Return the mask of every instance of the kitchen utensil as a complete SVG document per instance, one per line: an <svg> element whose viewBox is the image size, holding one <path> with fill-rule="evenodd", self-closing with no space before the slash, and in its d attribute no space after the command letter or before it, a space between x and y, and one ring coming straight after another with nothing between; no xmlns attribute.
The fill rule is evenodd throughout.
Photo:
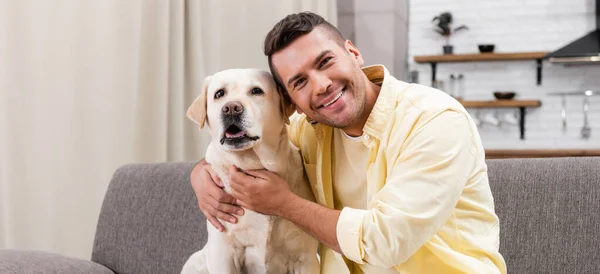
<svg viewBox="0 0 600 274"><path fill-rule="evenodd" d="M519 124L519 120L515 111L511 110L507 112L502 116L502 122L504 122L511 125L517 125Z"/></svg>
<svg viewBox="0 0 600 274"><path fill-rule="evenodd" d="M456 81L457 83L457 87L455 91L455 98L459 100L462 100L465 93L465 76L464 78L463 74L459 74Z"/></svg>
<svg viewBox="0 0 600 274"><path fill-rule="evenodd" d="M450 77L448 90L447 92L450 96L455 97L456 90L457 86L457 82L456 78L454 74L450 74Z"/></svg>
<svg viewBox="0 0 600 274"><path fill-rule="evenodd" d="M496 91L494 92L493 93L494 97L499 100L509 100L514 98L516 94L515 92L509 91Z"/></svg>
<svg viewBox="0 0 600 274"><path fill-rule="evenodd" d="M589 127L588 120L589 101L589 97L593 94L592 92L588 90L589 91L585 91L584 102L583 108L584 118L584 124L581 130L581 134L582 138L587 139L591 136L591 127Z"/></svg>
<svg viewBox="0 0 600 274"><path fill-rule="evenodd" d="M567 122L566 105L566 95L562 95L561 106L561 110L562 126L562 130L565 131L566 131L567 127Z"/></svg>
<svg viewBox="0 0 600 274"><path fill-rule="evenodd" d="M443 80L436 80L433 84L433 86L432 87L442 91L446 92L445 84Z"/></svg>
<svg viewBox="0 0 600 274"><path fill-rule="evenodd" d="M419 83L419 71L415 70L411 70L409 76L409 83Z"/></svg>
<svg viewBox="0 0 600 274"><path fill-rule="evenodd" d="M496 110L492 110L484 115L482 119L482 122L493 126L498 126L500 125L500 121L497 116Z"/></svg>
<svg viewBox="0 0 600 274"><path fill-rule="evenodd" d="M479 109L476 109L471 117L476 126L478 127L482 125L481 116Z"/></svg>

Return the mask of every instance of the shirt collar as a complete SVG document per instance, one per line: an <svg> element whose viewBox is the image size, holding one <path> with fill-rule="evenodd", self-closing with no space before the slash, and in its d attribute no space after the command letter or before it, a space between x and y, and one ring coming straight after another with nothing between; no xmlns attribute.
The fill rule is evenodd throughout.
<svg viewBox="0 0 600 274"><path fill-rule="evenodd" d="M380 135L388 121L384 117L390 114L396 106L398 99L402 93L397 91L396 86L403 83L397 80L389 74L388 70L382 65L372 65L361 68L363 72L371 82L381 86L380 91L374 106L363 128L363 135L366 134L370 135L376 138L380 138ZM307 119L314 127L318 136L322 135L322 129L331 127L310 120L307 115Z"/></svg>
<svg viewBox="0 0 600 274"><path fill-rule="evenodd" d="M400 85L408 85L406 83L399 81L393 77L383 65L373 65L362 68L369 81L382 86L374 106L363 128L364 134L368 134L379 139L382 132L389 121L389 119L385 118L393 112L397 105L398 100L403 93L398 91L404 89Z"/></svg>

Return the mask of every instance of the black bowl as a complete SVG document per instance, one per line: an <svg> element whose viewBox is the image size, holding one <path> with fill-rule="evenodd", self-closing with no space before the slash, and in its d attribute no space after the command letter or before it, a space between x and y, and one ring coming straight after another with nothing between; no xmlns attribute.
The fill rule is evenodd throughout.
<svg viewBox="0 0 600 274"><path fill-rule="evenodd" d="M494 51L495 45L493 44L480 44L479 46L478 44L479 51L482 53L489 53Z"/></svg>
<svg viewBox="0 0 600 274"><path fill-rule="evenodd" d="M515 92L505 91L495 91L497 92L493 92L494 97L499 100L509 100L514 98L516 94Z"/></svg>

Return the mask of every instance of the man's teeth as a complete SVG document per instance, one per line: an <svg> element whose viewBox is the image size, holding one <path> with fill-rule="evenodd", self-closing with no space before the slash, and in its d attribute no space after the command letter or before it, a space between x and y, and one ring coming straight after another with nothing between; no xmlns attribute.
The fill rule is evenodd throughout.
<svg viewBox="0 0 600 274"><path fill-rule="evenodd" d="M323 107L326 107L332 104L338 100L341 96L343 92L344 91L340 91L338 95L331 101L323 105Z"/></svg>

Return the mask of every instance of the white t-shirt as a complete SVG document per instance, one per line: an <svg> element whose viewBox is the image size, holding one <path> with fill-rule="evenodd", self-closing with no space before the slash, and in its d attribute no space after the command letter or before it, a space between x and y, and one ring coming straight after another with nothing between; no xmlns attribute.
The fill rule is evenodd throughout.
<svg viewBox="0 0 600 274"><path fill-rule="evenodd" d="M348 136L342 129L334 129L334 143L333 148L334 152L333 163L333 172L334 176L333 183L333 189L334 207L338 210L348 207L359 209L367 209L366 192L367 188L366 175L366 167L369 149L363 144L361 136L357 137Z"/></svg>

